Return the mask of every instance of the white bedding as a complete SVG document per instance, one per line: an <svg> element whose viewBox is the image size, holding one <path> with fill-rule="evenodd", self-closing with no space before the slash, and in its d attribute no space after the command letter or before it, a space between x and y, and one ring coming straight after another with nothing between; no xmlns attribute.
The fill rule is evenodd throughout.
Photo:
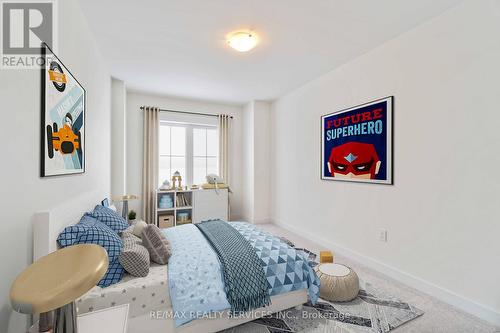
<svg viewBox="0 0 500 333"><path fill-rule="evenodd" d="M150 311L163 310L171 307L168 283L167 265L159 265L153 264L147 277L134 277L127 274L120 282L105 288L96 286L76 301L78 315L81 314L107 308L113 306L129 303L129 318L137 317L150 312Z"/></svg>

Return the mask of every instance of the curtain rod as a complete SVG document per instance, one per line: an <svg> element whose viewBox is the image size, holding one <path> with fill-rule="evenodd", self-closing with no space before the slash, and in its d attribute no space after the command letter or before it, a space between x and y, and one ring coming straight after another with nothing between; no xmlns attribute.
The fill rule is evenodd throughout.
<svg viewBox="0 0 500 333"><path fill-rule="evenodd" d="M159 111L162 112L170 112L187 114L198 115L216 117L218 117L219 116L215 114L203 113L194 112L186 111L175 110L165 109L161 109L160 107ZM140 110L144 110L144 106L142 106L141 105ZM233 119L233 116L229 116L230 119Z"/></svg>

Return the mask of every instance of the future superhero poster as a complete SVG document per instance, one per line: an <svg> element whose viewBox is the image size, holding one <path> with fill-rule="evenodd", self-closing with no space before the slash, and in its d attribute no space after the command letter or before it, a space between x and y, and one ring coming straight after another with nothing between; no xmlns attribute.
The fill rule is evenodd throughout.
<svg viewBox="0 0 500 333"><path fill-rule="evenodd" d="M45 63L41 66L42 86L41 147L41 177L81 173L85 172L85 90L67 68L55 55L46 44L42 44L42 56Z"/></svg>
<svg viewBox="0 0 500 333"><path fill-rule="evenodd" d="M356 182L387 184L392 184L392 118L393 98L392 96L326 115L321 117L322 141L321 178L327 180L336 180Z"/></svg>

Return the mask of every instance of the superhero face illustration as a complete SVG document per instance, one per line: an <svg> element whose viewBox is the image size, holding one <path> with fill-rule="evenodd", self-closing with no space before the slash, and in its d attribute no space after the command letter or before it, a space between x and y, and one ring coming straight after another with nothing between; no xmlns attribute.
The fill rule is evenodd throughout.
<svg viewBox="0 0 500 333"><path fill-rule="evenodd" d="M381 163L373 144L370 144L358 142L348 142L332 149L328 163L328 169L332 177L341 178L375 179L375 177L379 172Z"/></svg>

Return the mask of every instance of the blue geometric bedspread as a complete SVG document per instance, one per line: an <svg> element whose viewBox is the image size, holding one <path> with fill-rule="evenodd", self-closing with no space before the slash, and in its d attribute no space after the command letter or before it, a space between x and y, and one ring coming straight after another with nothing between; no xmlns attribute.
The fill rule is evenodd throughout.
<svg viewBox="0 0 500 333"><path fill-rule="evenodd" d="M215 311L220 311L230 308L224 289L221 266L218 257L206 239L196 226L191 224L188 224L162 230L171 246L172 253L168 263L168 283L175 324L179 326Z"/></svg>
<svg viewBox="0 0 500 333"><path fill-rule="evenodd" d="M171 245L172 253L168 265L168 280L175 324L179 326L198 318L206 316L212 312L225 310L230 308L224 289L221 266L217 255L201 232L192 223L180 226L162 230ZM240 232L251 244L262 261L268 284L270 297L276 295L300 289L307 289L311 302L316 303L319 293L319 279L302 254L275 236L259 229L255 225L242 222L230 222L230 225Z"/></svg>
<svg viewBox="0 0 500 333"><path fill-rule="evenodd" d="M305 258L302 253L291 247L279 238L263 230L252 224L241 222L228 222L249 241L262 261L268 282L269 294L272 296L296 290L307 289L311 301L314 305L318 299L320 282L314 271Z"/></svg>

